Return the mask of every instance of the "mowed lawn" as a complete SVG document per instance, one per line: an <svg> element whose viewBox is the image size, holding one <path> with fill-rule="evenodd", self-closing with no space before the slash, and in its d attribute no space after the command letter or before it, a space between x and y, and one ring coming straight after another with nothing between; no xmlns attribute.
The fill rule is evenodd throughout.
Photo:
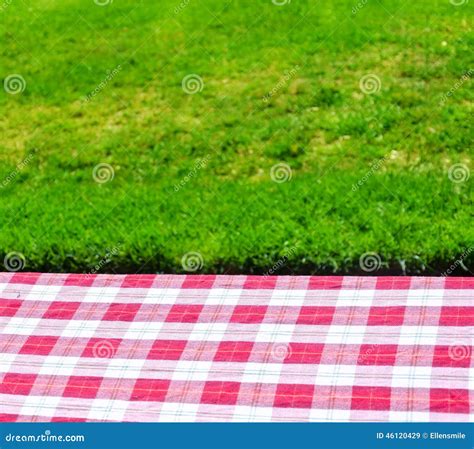
<svg viewBox="0 0 474 449"><path fill-rule="evenodd" d="M95 272L181 272L328 273L361 272L360 257L370 252L379 262L371 274L390 272L440 272L461 258L464 267L473 269L472 125L473 5L468 2L455 6L448 0L286 0L159 0L38 0L5 2L1 8L2 63L0 175L0 259L13 252L24 255L24 270Z"/></svg>

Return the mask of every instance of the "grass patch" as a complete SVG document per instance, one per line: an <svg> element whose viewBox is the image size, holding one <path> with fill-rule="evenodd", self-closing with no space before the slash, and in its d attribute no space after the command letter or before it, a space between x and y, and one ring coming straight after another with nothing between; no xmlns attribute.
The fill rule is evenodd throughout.
<svg viewBox="0 0 474 449"><path fill-rule="evenodd" d="M60 271L92 271L100 261L99 272L184 272L183 255L194 251L201 256L199 272L267 272L278 262L278 273L360 272L360 256L375 252L381 261L376 272L438 273L462 257L459 273L472 266L473 229L472 224L472 150L472 71L461 81L472 67L471 5L454 6L448 1L369 1L359 9L353 0L336 0L328 2L296 1L278 7L269 1L121 1L99 6L92 1L39 0L31 4L12 2L3 11L2 79L18 73L27 83L23 92L14 95L4 90L1 95L0 198L0 258L17 251L25 255L25 270ZM113 179L101 184L92 177L99 163L113 168ZM183 91L182 80L189 75L198 75L203 83L193 95ZM287 181L279 183L271 179L281 163L280 174ZM460 166L462 182L453 182L453 170Z"/></svg>

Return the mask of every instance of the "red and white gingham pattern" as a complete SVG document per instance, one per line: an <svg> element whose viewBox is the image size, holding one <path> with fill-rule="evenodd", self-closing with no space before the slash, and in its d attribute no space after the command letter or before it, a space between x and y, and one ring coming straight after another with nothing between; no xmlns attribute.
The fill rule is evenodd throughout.
<svg viewBox="0 0 474 449"><path fill-rule="evenodd" d="M474 421L474 278L300 277L137 275L84 275L0 273L1 368L0 421L345 421Z"/></svg>

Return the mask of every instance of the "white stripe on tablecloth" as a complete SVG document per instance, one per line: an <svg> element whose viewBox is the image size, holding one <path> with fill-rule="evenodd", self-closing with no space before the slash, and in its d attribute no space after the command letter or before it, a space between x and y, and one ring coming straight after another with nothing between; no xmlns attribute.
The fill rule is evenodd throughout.
<svg viewBox="0 0 474 449"><path fill-rule="evenodd" d="M292 383L325 386L382 386L398 388L426 388L430 381L432 388L451 388L468 389L469 379L474 378L474 367L468 368L452 367L448 370L444 367L418 366L409 367L405 366L371 365L297 364L234 362L153 360L135 359L79 357L49 356L5 354L0 365L0 373L17 372L24 374L71 376L87 376L122 379L133 379L142 378L200 382L208 380L210 374L213 380L222 380L249 383L263 383L267 384Z"/></svg>
<svg viewBox="0 0 474 449"><path fill-rule="evenodd" d="M171 340L206 341L238 341L288 343L314 343L341 344L345 335L349 344L396 344L396 337L399 345L409 345L416 336L419 345L449 345L459 341L465 341L467 335L473 335L473 326L406 326L322 325L280 324L277 330L272 323L253 324L244 326L237 323L214 322L204 323L130 322L126 321L78 320L63 320L17 317L0 317L0 334L33 335L40 335L85 338L119 338L134 339L138 334L142 340L166 339Z"/></svg>
<svg viewBox="0 0 474 449"><path fill-rule="evenodd" d="M282 421L302 421L291 417L300 414L301 409L286 408L281 410L285 413L285 418L279 419L272 415L276 409L271 407L231 406L213 404L210 412L206 412L200 404L186 404L178 416L173 411L181 404L177 403L158 403L143 401L108 400L50 397L43 405L39 415L36 405L43 399L38 396L29 396L25 402L25 397L14 395L5 395L0 398L0 407L3 413L17 414L20 408L23 416L45 417L86 418L90 420L130 421L153 422L154 416L162 422L192 422L196 420L196 414L208 420L243 421L248 422L248 416L251 409L255 422ZM384 412L365 410L335 410L331 422L350 421L385 422ZM428 421L437 422L445 421L454 422L463 422L474 421L474 417L466 414L447 413L436 413L428 411L411 412L410 416L417 422L424 422ZM314 408L310 411L308 420L313 422L322 421L327 421L326 416L327 410ZM390 421L406 421L407 412L402 411L390 411Z"/></svg>

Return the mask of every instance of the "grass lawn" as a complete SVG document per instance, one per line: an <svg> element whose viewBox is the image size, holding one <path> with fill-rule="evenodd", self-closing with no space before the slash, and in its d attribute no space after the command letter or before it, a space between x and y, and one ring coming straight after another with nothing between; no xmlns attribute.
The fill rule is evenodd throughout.
<svg viewBox="0 0 474 449"><path fill-rule="evenodd" d="M93 0L40 0L4 2L1 8L2 62L0 173L0 258L14 251L24 255L24 271L182 272L329 273L440 272L462 257L456 271L472 267L474 234L472 223L472 132L473 4L452 5L449 0L292 0L278 6L270 0L171 0L149 1ZM360 269L361 255L373 254L378 269Z"/></svg>

